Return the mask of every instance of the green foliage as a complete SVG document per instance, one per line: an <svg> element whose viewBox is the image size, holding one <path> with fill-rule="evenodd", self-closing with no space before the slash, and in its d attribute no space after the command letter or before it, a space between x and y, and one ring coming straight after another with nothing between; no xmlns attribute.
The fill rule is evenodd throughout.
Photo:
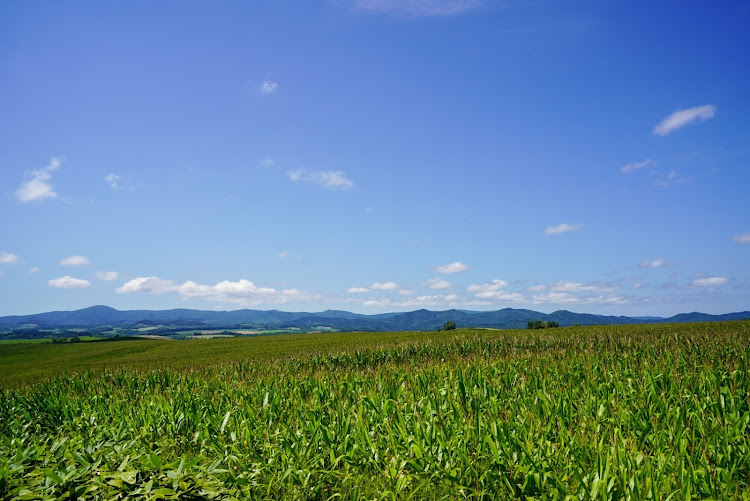
<svg viewBox="0 0 750 501"><path fill-rule="evenodd" d="M527 329L536 329L555 328L560 327L558 323L554 321L550 321L544 322L540 320L533 321L528 321L527 325Z"/></svg>
<svg viewBox="0 0 750 501"><path fill-rule="evenodd" d="M454 330L456 329L456 323L453 321L449 321L445 323L444 328L445 331Z"/></svg>
<svg viewBox="0 0 750 501"><path fill-rule="evenodd" d="M209 340L198 342L128 342L0 346L0 367L16 367L3 352L8 347L16 354L57 352L56 365L68 368L62 376L0 392L0 499L585 499L740 499L750 488L750 321L718 324L606 327L532 331L455 331L449 334L401 333L360 338L338 334L282 338ZM92 372L81 371L79 353L108 354L110 365L119 357L123 364ZM158 369L134 364L133 360L160 355L162 364L180 350L187 351L186 365ZM246 355L275 341L277 355L295 346L297 355L251 360ZM243 358L210 363L237 351L246 345ZM324 344L327 337L339 343L348 339L351 349Z"/></svg>

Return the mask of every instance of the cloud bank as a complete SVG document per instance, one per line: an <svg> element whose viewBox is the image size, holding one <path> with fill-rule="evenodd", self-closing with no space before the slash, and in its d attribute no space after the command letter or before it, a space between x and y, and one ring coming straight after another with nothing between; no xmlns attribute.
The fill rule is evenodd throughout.
<svg viewBox="0 0 750 501"><path fill-rule="evenodd" d="M140 277L130 280L114 291L119 294L136 293L144 293L159 294L175 292L183 299L196 298L209 301L229 303L244 306L256 306L262 304L282 304L293 300L308 301L315 299L315 296L296 289L286 289L280 290L268 287L259 287L249 280L243 279L236 281L223 281L213 285L199 284L193 281L189 281L179 284L171 280L153 277Z"/></svg>

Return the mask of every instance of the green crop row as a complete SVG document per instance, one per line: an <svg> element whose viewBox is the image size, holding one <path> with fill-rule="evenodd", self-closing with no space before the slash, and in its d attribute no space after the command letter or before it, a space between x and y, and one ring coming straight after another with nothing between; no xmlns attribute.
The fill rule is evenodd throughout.
<svg viewBox="0 0 750 501"><path fill-rule="evenodd" d="M463 331L452 337L424 336L418 340L327 352L313 351L271 361L251 359L166 369L114 368L59 377L0 393L0 499L721 499L750 499L750 322L735 323L583 328L548 331Z"/></svg>

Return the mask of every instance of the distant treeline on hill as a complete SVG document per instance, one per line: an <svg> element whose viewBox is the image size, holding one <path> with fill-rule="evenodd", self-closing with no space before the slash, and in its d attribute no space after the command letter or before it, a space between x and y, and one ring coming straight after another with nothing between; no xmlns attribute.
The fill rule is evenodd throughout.
<svg viewBox="0 0 750 501"><path fill-rule="evenodd" d="M410 312L366 315L337 310L329 310L317 313L301 312L286 312L275 310L251 310L247 309L221 312L185 309L161 310L135 310L121 311L105 306L94 306L80 310L51 312L29 315L0 317L0 333L24 335L48 329L80 329L105 331L109 328L134 329L150 326L149 334L167 334L181 330L194 329L315 329L323 327L344 331L430 331L451 321L458 327L513 329L528 328L529 323L543 322L545 326L604 325L725 321L746 319L750 318L750 311L715 315L700 313L679 314L669 318L609 316L578 313L562 310L547 314L531 310L507 308L495 311L482 311L454 310L440 311L418 310Z"/></svg>

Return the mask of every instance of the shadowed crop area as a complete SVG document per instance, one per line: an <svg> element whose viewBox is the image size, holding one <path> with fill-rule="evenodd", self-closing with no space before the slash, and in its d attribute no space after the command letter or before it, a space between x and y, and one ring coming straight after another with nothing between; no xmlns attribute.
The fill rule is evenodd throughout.
<svg viewBox="0 0 750 501"><path fill-rule="evenodd" d="M327 334L181 342L133 341L71 345L2 345L0 351L4 390L0 396L0 497L7 499L628 499L747 499L750 477L750 321L672 325L589 327L525 331L460 330L450 333ZM30 370L37 365L55 368L56 376Z"/></svg>

